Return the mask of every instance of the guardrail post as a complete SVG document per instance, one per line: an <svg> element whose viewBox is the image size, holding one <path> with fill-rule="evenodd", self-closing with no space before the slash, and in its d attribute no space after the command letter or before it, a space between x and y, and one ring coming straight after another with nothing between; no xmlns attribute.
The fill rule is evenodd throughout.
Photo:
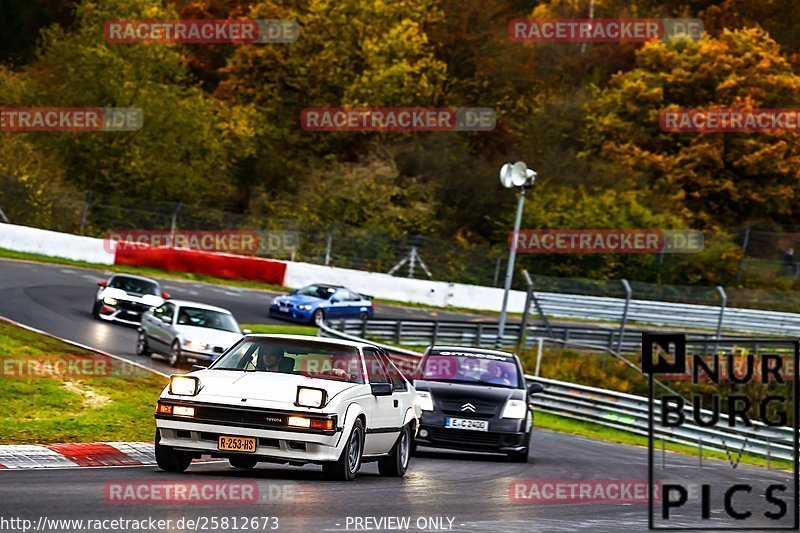
<svg viewBox="0 0 800 533"><path fill-rule="evenodd" d="M722 286L718 285L716 289L720 296L720 309L716 331L716 338L718 341L721 337L721 330L723 322L725 309L727 300L727 296L725 291ZM717 353L719 345L715 344L714 353Z"/></svg>
<svg viewBox="0 0 800 533"><path fill-rule="evenodd" d="M703 466L703 445L702 438L698 438L698 449L699 467L702 468Z"/></svg>
<svg viewBox="0 0 800 533"><path fill-rule="evenodd" d="M629 280L623 278L620 281L625 291L626 296L620 327L616 351L618 356L621 352L622 344L625 332L628 315L630 300L631 300L632 290L628 281Z"/></svg>
<svg viewBox="0 0 800 533"><path fill-rule="evenodd" d="M529 312L532 298L533 287L532 283L528 284L525 305L521 321L518 339L519 348L520 352L524 349L526 340L527 333ZM526 281L530 278L525 271L524 271Z"/></svg>
<svg viewBox="0 0 800 533"><path fill-rule="evenodd" d="M438 321L434 321L433 332L432 334L431 345L436 345L437 340L439 332L439 321L437 320Z"/></svg>
<svg viewBox="0 0 800 533"><path fill-rule="evenodd" d="M767 447L766 454L766 458L767 468L771 470L771 439L767 437L766 440Z"/></svg>
<svg viewBox="0 0 800 533"><path fill-rule="evenodd" d="M401 320L398 320L396 324L395 339L395 343L398 344L402 344L401 340L402 332L402 324L403 324Z"/></svg>
<svg viewBox="0 0 800 533"><path fill-rule="evenodd" d="M366 338L367 330L367 319L366 317L362 319L361 330L361 336L362 338Z"/></svg>
<svg viewBox="0 0 800 533"><path fill-rule="evenodd" d="M661 437L662 466L662 470L666 469L665 468L665 441L663 437Z"/></svg>
<svg viewBox="0 0 800 533"><path fill-rule="evenodd" d="M537 355L534 376L539 377L540 375L540 367L542 356L543 347L543 343L544 339L541 337L537 337L537 344L538 346L537 351Z"/></svg>
<svg viewBox="0 0 800 533"><path fill-rule="evenodd" d="M478 323L475 337L473 345L476 346L480 346L481 340L483 333L483 325L482 323ZM502 341L503 340L498 337L498 347L502 345Z"/></svg>
<svg viewBox="0 0 800 533"><path fill-rule="evenodd" d="M539 302L533 289L533 282L530 276L527 271L523 269L522 272L524 278L529 289L529 293L534 304L541 319L544 324L548 334L549 338L555 338L550 324Z"/></svg>

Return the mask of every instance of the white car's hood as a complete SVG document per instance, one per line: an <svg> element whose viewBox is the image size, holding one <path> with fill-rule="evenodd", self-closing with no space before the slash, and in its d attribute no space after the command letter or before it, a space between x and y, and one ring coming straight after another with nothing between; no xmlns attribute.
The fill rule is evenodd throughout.
<svg viewBox="0 0 800 533"><path fill-rule="evenodd" d="M341 392L360 385L347 382L305 377L301 375L254 371L253 372L218 370L209 369L192 373L200 379L201 389L197 396L191 398L197 401L222 402L227 403L234 398L239 406L242 399L247 399L247 405L269 408L296 409L294 405L297 395L298 386L326 389L329 400Z"/></svg>
<svg viewBox="0 0 800 533"><path fill-rule="evenodd" d="M160 296L147 294L145 295L133 295L127 293L121 289L113 288L104 288L102 293L102 297L108 297L116 299L142 303L150 306L157 307L161 305L164 300Z"/></svg>
<svg viewBox="0 0 800 533"><path fill-rule="evenodd" d="M242 338L242 334L215 329L184 325L175 325L174 327L180 337L184 341L188 340L196 342L205 343L211 346L219 346L226 349Z"/></svg>

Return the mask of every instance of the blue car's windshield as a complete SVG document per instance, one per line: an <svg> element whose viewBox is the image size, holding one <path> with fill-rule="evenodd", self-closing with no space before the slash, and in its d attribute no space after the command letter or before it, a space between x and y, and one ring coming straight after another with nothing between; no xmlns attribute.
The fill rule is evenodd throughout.
<svg viewBox="0 0 800 533"><path fill-rule="evenodd" d="M296 294L306 296L310 296L327 300L336 292L336 288L330 286L318 285L310 285L298 290Z"/></svg>

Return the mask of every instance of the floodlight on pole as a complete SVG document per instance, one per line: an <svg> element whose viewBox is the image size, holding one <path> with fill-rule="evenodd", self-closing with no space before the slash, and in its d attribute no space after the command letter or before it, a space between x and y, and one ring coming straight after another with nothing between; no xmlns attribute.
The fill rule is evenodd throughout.
<svg viewBox="0 0 800 533"><path fill-rule="evenodd" d="M507 163L502 166L500 172L500 183L507 188L519 187L519 196L514 225L513 238L511 242L504 285L504 290L501 311L498 326L498 333L495 346L500 346L503 338L506 322L508 299L513 278L513 274L516 255L516 237L520 228L526 190L532 186L537 176L536 171L529 169L524 162L519 161L513 164Z"/></svg>

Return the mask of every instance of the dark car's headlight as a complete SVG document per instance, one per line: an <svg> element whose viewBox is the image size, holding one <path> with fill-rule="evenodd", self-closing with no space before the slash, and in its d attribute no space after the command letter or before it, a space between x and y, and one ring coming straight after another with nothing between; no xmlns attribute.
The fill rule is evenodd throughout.
<svg viewBox="0 0 800 533"><path fill-rule="evenodd" d="M170 394L184 396L195 396L199 390L199 378L192 376L175 375L170 378L169 390Z"/></svg>
<svg viewBox="0 0 800 533"><path fill-rule="evenodd" d="M417 403L422 411L433 411L434 409L432 397L429 391L417 391Z"/></svg>
<svg viewBox="0 0 800 533"><path fill-rule="evenodd" d="M319 408L325 404L326 396L327 395L325 390L321 389L305 387L298 387L295 405L305 407Z"/></svg>
<svg viewBox="0 0 800 533"><path fill-rule="evenodd" d="M502 418L515 419L522 419L527 416L528 406L524 400L520 400L510 399L506 404L502 414Z"/></svg>

